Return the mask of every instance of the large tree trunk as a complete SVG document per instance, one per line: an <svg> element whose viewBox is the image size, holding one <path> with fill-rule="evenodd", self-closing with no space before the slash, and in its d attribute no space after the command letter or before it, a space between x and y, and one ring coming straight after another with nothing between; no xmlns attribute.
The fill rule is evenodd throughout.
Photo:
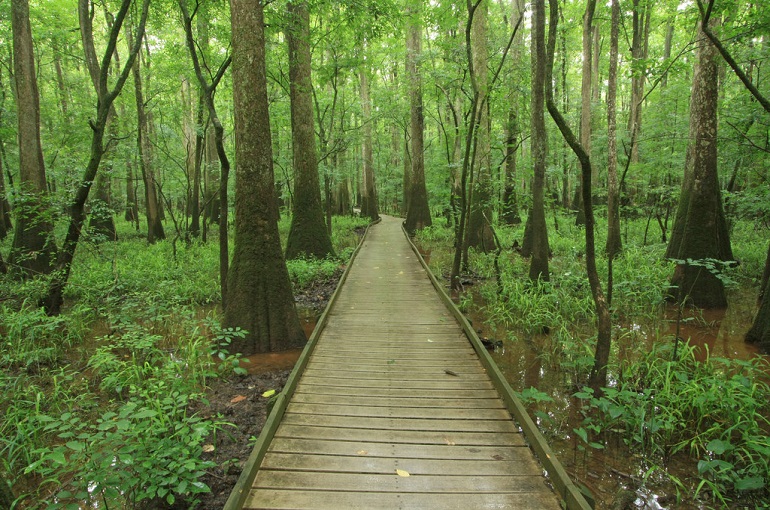
<svg viewBox="0 0 770 510"><path fill-rule="evenodd" d="M478 110L477 125L474 131L474 153L471 158L471 181L469 199L470 213L467 230L466 249L472 247L485 252L495 250L495 245L491 225L493 209L491 204L492 196L489 104L488 53L487 49L488 1L481 0L474 12L471 31L471 48L473 63L473 73L476 84Z"/></svg>
<svg viewBox="0 0 770 510"><path fill-rule="evenodd" d="M727 306L724 286L720 278L705 266L712 264L707 260L732 261L733 257L727 226L724 215L718 176L717 144L718 54L715 48L699 29L700 40L697 52L697 60L694 73L690 106L690 125L689 142L681 193L675 221L666 254L667 258L682 261L678 264L671 282L678 289L676 298L704 308L721 308Z"/></svg>
<svg viewBox="0 0 770 510"><path fill-rule="evenodd" d="M532 187L533 203L526 225L525 243L531 247L531 258L529 276L530 280L549 280L549 247L545 214L544 197L545 175L547 143L544 112L545 100L544 96L546 84L545 17L545 7L544 0L535 0L533 14L531 64L532 79L530 108L531 114L531 145L534 177Z"/></svg>
<svg viewBox="0 0 770 510"><path fill-rule="evenodd" d="M646 78L643 63L647 56L647 43L649 32L650 17L652 9L652 1L646 2L639 0L633 0L632 26L633 27L631 53L633 65L630 108L628 127L629 136L631 140L631 162L635 163L639 161L639 145L642 117L642 102L644 95L644 83Z"/></svg>
<svg viewBox="0 0 770 510"><path fill-rule="evenodd" d="M248 332L244 339L238 339L229 346L229 350L247 355L262 352L280 351L303 345L306 338L297 315L287 268L283 257L277 223L278 213L274 177L266 76L263 2L259 0L231 0L231 14L233 57L233 103L235 118L236 176L235 225L235 248L228 276L227 301L223 322L224 327L240 327Z"/></svg>
<svg viewBox="0 0 770 510"><path fill-rule="evenodd" d="M406 45L407 50L406 61L406 75L409 86L411 129L411 168L408 195L408 207L405 225L406 230L411 233L431 225L431 218L426 189L424 166L424 126L421 73L419 62L421 57L422 45L422 0L410 5L409 22Z"/></svg>
<svg viewBox="0 0 770 510"><path fill-rule="evenodd" d="M29 14L28 0L12 0L11 6L13 45L14 76L16 87L19 154L20 188L15 204L16 226L9 264L21 269L20 275L27 277L51 273L55 250L52 219L48 199L45 168L40 137L40 108Z"/></svg>
<svg viewBox="0 0 770 510"><path fill-rule="evenodd" d="M288 16L287 38L289 53L289 65L292 141L294 169L294 195L292 219L286 247L286 259L309 257L323 258L334 253L330 236L325 224L321 200L317 158L312 97L310 36L308 3L304 0L297 0L287 3Z"/></svg>
<svg viewBox="0 0 770 510"><path fill-rule="evenodd" d="M619 188L617 170L616 116L617 82L619 23L620 13L619 0L612 0L610 53L607 100L608 138L608 234L605 251L610 258L614 257L620 253L622 249L619 210Z"/></svg>

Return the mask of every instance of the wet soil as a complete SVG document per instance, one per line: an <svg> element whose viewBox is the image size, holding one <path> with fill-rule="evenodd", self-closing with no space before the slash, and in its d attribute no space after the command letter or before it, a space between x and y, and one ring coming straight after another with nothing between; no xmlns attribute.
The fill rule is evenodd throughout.
<svg viewBox="0 0 770 510"><path fill-rule="evenodd" d="M216 462L216 467L208 471L202 480L212 491L199 497L198 509L213 510L223 508L249 456L266 420L269 399L261 395L270 390L281 391L302 350L296 349L285 352L256 355L244 359L242 366L248 371L247 375L212 381L206 393L209 406L193 409L208 419L229 423L206 443L207 447L202 458ZM295 294L299 317L307 336L311 335L317 321L335 290L344 268L340 267L332 277L314 283L309 287Z"/></svg>

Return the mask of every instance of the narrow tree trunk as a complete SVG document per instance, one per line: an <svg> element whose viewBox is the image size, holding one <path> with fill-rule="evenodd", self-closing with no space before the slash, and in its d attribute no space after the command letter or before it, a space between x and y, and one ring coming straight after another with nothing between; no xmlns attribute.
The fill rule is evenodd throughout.
<svg viewBox="0 0 770 510"><path fill-rule="evenodd" d="M585 228L585 253L586 270L597 316L597 342L594 363L589 379L589 386L599 394L607 379L607 372L611 343L611 319L607 302L604 295L596 266L595 239L595 222L592 204L592 172L590 155L582 146L574 134L556 105L551 87L556 34L558 25L558 0L549 0L550 12L549 33L546 72L546 100L549 113L558 127L564 138L579 160L581 167L582 195L586 219ZM586 10L594 10L595 0L590 0Z"/></svg>
<svg viewBox="0 0 770 510"><path fill-rule="evenodd" d="M493 217L492 198L491 154L490 135L488 58L487 41L488 17L488 1L481 0L474 12L471 34L471 48L473 63L473 72L478 94L478 116L477 125L474 131L474 153L471 159L471 188L469 204L470 212L467 229L466 248L472 247L486 252L495 250L494 238L490 223Z"/></svg>
<svg viewBox="0 0 770 510"><path fill-rule="evenodd" d="M137 144L140 166L143 178L145 193L145 201L148 231L147 236L148 242L152 243L166 238L161 218L161 214L156 185L157 184L152 159L152 148L149 136L149 125L144 103L144 98L142 88L142 80L139 59L134 62L133 71L137 117Z"/></svg>
<svg viewBox="0 0 770 510"><path fill-rule="evenodd" d="M305 342L305 336L298 319L288 273L282 252L277 223L278 213L274 176L265 63L264 8L262 0L231 0L231 14L233 57L233 103L235 118L236 176L235 225L235 244L232 262L228 275L227 302L223 322L224 327L240 327L248 332L245 338L234 341L228 348L232 351L249 355L260 352L278 351L300 346Z"/></svg>
<svg viewBox="0 0 770 510"><path fill-rule="evenodd" d="M620 253L622 249L619 210L619 190L617 168L616 117L618 49L620 9L619 0L612 0L611 13L610 59L609 64L607 102L608 136L608 234L605 251L611 259Z"/></svg>
<svg viewBox="0 0 770 510"><path fill-rule="evenodd" d="M309 257L323 258L334 253L330 236L325 224L321 201L315 138L312 94L309 8L306 0L295 0L288 3L287 9L289 19L287 33L289 60L291 123L294 172L294 198L292 219L286 247L286 259Z"/></svg>
<svg viewBox="0 0 770 510"><path fill-rule="evenodd" d="M5 185L4 173L2 162L2 158L0 158L0 241L6 238L9 230L12 228L11 215L11 210L10 205L7 199L7 193Z"/></svg>

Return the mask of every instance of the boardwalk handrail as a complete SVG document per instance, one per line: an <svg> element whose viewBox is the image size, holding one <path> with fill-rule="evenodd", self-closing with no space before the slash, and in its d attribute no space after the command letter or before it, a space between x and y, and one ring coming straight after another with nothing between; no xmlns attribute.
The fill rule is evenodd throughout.
<svg viewBox="0 0 770 510"><path fill-rule="evenodd" d="M255 444L254 448L243 468L239 477L222 510L241 510L247 498L261 463L280 423L301 376L317 344L318 339L328 320L328 314L333 306L369 231L370 227L380 221L379 219L369 225L350 258L334 292L330 298L310 337L287 380L282 390L279 394Z"/></svg>
<svg viewBox="0 0 770 510"><path fill-rule="evenodd" d="M528 442L537 455L538 459L547 472L549 478L558 494L566 504L567 510L588 510L592 509L581 492L573 482L518 398L465 316L457 307L445 291L442 285L431 271L419 250L414 243L402 223L402 230L413 251L428 275L435 289L446 306L461 326L485 368L494 385L504 402L508 410L520 425Z"/></svg>

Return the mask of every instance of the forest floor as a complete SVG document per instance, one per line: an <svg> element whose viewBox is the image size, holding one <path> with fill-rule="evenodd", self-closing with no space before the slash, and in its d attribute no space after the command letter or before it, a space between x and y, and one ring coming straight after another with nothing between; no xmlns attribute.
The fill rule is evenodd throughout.
<svg viewBox="0 0 770 510"><path fill-rule="evenodd" d="M210 487L211 492L201 495L200 502L196 508L207 510L222 509L239 477L243 466L253 449L255 440L259 435L266 420L269 400L262 394L272 389L279 393L285 384L292 369L286 364L252 363L255 367L243 366L249 370L249 374L242 376L235 375L215 380L209 384L206 395L209 405L191 409L206 418L229 423L211 439L212 451L204 452L204 459L213 461L218 465L206 473L201 480ZM296 306L307 315L318 318L325 308L335 290L343 272L341 267L332 277L311 285L295 295Z"/></svg>

